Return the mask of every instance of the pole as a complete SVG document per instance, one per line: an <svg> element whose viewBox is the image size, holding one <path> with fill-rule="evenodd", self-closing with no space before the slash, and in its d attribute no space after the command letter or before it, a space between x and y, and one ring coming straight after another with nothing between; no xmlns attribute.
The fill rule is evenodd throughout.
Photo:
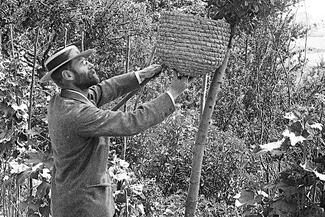
<svg viewBox="0 0 325 217"><path fill-rule="evenodd" d="M129 72L130 56L131 39L131 37L129 34L127 37L127 47L125 69L125 73L128 73ZM125 161L126 156L127 142L127 137L122 138L124 139L123 154L123 158ZM124 111L126 111L127 110L127 106L125 102L124 107Z"/></svg>
<svg viewBox="0 0 325 217"><path fill-rule="evenodd" d="M65 26L64 30L65 28L64 41L64 47L68 46L67 45L67 34L68 30Z"/></svg>
<svg viewBox="0 0 325 217"><path fill-rule="evenodd" d="M208 76L208 74L206 74L203 76L202 91L201 101L200 114L200 119L202 118L203 112L205 105L206 98L207 92Z"/></svg>
<svg viewBox="0 0 325 217"><path fill-rule="evenodd" d="M39 28L37 28L36 31L36 37L34 47L34 58L33 63L32 74L30 88L29 105L29 114L28 125L28 129L31 130L31 125L32 107L33 96L34 82L35 72L37 56L37 50L39 34Z"/></svg>
<svg viewBox="0 0 325 217"><path fill-rule="evenodd" d="M33 96L34 82L35 72L36 64L37 54L37 50L39 34L39 28L37 28L36 31L36 37L34 47L34 58L32 72L32 76L30 88L29 105L29 112L28 126L28 130L31 130L31 122L32 112ZM32 178L29 178L29 195L32 196L33 189L33 185ZM28 136L28 139L30 139L30 136ZM19 189L19 186L18 187Z"/></svg>
<svg viewBox="0 0 325 217"><path fill-rule="evenodd" d="M207 138L209 126L211 122L211 118L213 113L216 102L217 96L221 89L221 86L223 82L223 79L228 62L232 45L232 41L234 33L234 27L232 27L231 32L230 38L226 54L224 60L222 64L216 71L211 82L206 102L204 108L202 117L200 121L199 129L197 134L195 143L193 151L192 166L191 172L190 181L186 203L185 212L185 217L194 217L195 212L198 200L201 172L203 158L204 154L204 150Z"/></svg>

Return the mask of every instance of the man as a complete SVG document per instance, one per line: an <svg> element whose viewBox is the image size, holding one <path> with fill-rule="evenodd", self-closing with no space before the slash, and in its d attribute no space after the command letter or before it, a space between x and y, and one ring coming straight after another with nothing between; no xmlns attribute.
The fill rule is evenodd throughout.
<svg viewBox="0 0 325 217"><path fill-rule="evenodd" d="M51 99L48 108L48 116L49 132L52 144L54 163L51 192L52 206L52 217L111 217L114 213L114 205L111 186L107 172L108 145L101 141L101 136L128 136L133 135L161 122L175 110L174 101L186 88L187 83L185 78L179 79L175 76L168 91L155 99L144 104L132 112L102 110L99 107L126 93L138 88L140 83L145 79L153 76L161 71L161 65L152 65L142 70L113 77L99 83L99 79L90 62L86 58L91 54L92 50L80 52L76 46L69 46L57 52L44 63L49 72L42 78L41 83L51 79L61 88L61 93Z"/></svg>

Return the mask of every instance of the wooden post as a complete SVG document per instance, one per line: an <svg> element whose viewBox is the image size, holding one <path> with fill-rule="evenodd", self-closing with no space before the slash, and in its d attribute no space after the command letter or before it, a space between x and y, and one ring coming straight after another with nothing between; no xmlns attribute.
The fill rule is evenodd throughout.
<svg viewBox="0 0 325 217"><path fill-rule="evenodd" d="M0 27L0 60L2 57L2 30Z"/></svg>
<svg viewBox="0 0 325 217"><path fill-rule="evenodd" d="M230 38L225 58L222 64L216 71L211 82L208 95L204 108L202 117L200 121L199 129L196 138L195 145L193 150L192 167L188 192L186 203L185 212L185 217L194 217L195 212L198 200L201 172L204 150L207 138L209 125L211 124L211 120L212 114L214 110L215 105L217 96L221 89L221 84L223 83L223 79L224 75L228 62L232 45L232 41L234 34L234 27L231 27L231 33Z"/></svg>
<svg viewBox="0 0 325 217"><path fill-rule="evenodd" d="M68 30L65 26L64 30L65 28L64 41L64 47L68 46L67 45L67 34Z"/></svg>
<svg viewBox="0 0 325 217"><path fill-rule="evenodd" d="M129 72L130 56L131 39L131 37L129 34L127 37L127 47L126 58L125 69L125 73L128 73ZM123 157L124 161L126 157L127 141L127 137L124 137L123 155ZM127 109L127 105L125 102L124 107L124 109L122 110L126 111Z"/></svg>
<svg viewBox="0 0 325 217"><path fill-rule="evenodd" d="M84 51L85 50L84 43L84 26L82 23L81 28L81 51Z"/></svg>
<svg viewBox="0 0 325 217"><path fill-rule="evenodd" d="M34 47L34 58L32 72L31 78L32 76L30 88L29 105L29 112L28 126L28 130L31 130L31 121L32 113L33 97L34 81L36 64L37 56L37 50L39 34L39 28L37 28L36 31L36 35ZM32 196L33 188L33 183L32 178L29 178L29 196ZM28 139L30 139L30 137L28 134Z"/></svg>
<svg viewBox="0 0 325 217"><path fill-rule="evenodd" d="M6 188L8 187L4 186L3 185L2 192L2 198L3 214L5 216L7 216L6 199ZM3 175L6 176L6 163L8 162L3 162Z"/></svg>
<svg viewBox="0 0 325 217"><path fill-rule="evenodd" d="M207 88L208 78L208 74L206 74L203 76L202 91L201 101L200 112L200 119L202 118L203 112L205 105L206 98Z"/></svg>
<svg viewBox="0 0 325 217"><path fill-rule="evenodd" d="M13 24L10 24L10 31L11 43L12 55L12 59L14 59L15 52L14 51L13 35ZM15 75L16 77L16 74Z"/></svg>
<svg viewBox="0 0 325 217"><path fill-rule="evenodd" d="M35 72L37 56L37 50L39 34L39 28L37 28L36 31L36 35L34 47L34 56L32 72L31 79L30 89L29 104L29 114L28 125L28 129L31 130L31 125L32 107L33 96L34 82Z"/></svg>

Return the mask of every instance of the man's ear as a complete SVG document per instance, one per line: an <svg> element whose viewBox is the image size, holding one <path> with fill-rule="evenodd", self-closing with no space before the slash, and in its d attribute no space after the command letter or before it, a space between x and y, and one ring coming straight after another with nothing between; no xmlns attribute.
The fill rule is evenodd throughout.
<svg viewBox="0 0 325 217"><path fill-rule="evenodd" d="M63 79L68 80L70 81L75 79L75 76L73 72L69 70L64 70L63 69L62 74Z"/></svg>

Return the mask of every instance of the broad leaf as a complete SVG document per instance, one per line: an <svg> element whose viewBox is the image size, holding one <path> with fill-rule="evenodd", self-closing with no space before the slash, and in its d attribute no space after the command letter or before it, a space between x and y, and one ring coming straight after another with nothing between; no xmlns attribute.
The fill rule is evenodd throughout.
<svg viewBox="0 0 325 217"><path fill-rule="evenodd" d="M299 142L305 141L307 139L302 136L296 136L295 133L291 132L287 129L283 132L282 136L283 135L284 137L288 137L290 140L292 146L294 146Z"/></svg>
<svg viewBox="0 0 325 217"><path fill-rule="evenodd" d="M246 204L254 204L255 202L255 195L253 191L249 190L242 190L242 191L233 197L235 198L236 200L237 198L235 206L236 204L236 206L240 206Z"/></svg>
<svg viewBox="0 0 325 217"><path fill-rule="evenodd" d="M303 129L303 127L300 121L295 121L297 122L292 123L289 127L290 132L292 132L297 136L301 135L301 133Z"/></svg>
<svg viewBox="0 0 325 217"><path fill-rule="evenodd" d="M50 189L50 184L44 181L37 187L36 197L37 196L38 198L42 198L48 194Z"/></svg>
<svg viewBox="0 0 325 217"><path fill-rule="evenodd" d="M10 163L9 161L9 164L11 168L10 173L15 174L17 174L31 169L30 167L24 164L19 164L19 163L15 161L11 161Z"/></svg>
<svg viewBox="0 0 325 217"><path fill-rule="evenodd" d="M321 181L325 181L325 174L322 174L316 171L314 171L314 172L317 178L318 177Z"/></svg>
<svg viewBox="0 0 325 217"><path fill-rule="evenodd" d="M279 149L285 140L284 137L283 139L279 141L266 144L262 145L260 145L260 147L262 150L257 153L263 153L274 150L275 149Z"/></svg>
<svg viewBox="0 0 325 217"><path fill-rule="evenodd" d="M320 130L320 132L323 128L323 125L319 123L315 123L309 126L311 127L311 128Z"/></svg>
<svg viewBox="0 0 325 217"><path fill-rule="evenodd" d="M291 203L289 203L283 200L279 200L272 203L271 206L273 209L275 213L273 214L276 214L280 216L286 216L291 213L297 210L297 204Z"/></svg>
<svg viewBox="0 0 325 217"><path fill-rule="evenodd" d="M286 119L293 121L298 120L298 118L293 112L289 112L285 114L284 117Z"/></svg>
<svg viewBox="0 0 325 217"><path fill-rule="evenodd" d="M312 172L317 168L315 166L311 166L313 165L309 162L307 161L306 160L304 164L300 164L301 167L305 170L311 172Z"/></svg>

